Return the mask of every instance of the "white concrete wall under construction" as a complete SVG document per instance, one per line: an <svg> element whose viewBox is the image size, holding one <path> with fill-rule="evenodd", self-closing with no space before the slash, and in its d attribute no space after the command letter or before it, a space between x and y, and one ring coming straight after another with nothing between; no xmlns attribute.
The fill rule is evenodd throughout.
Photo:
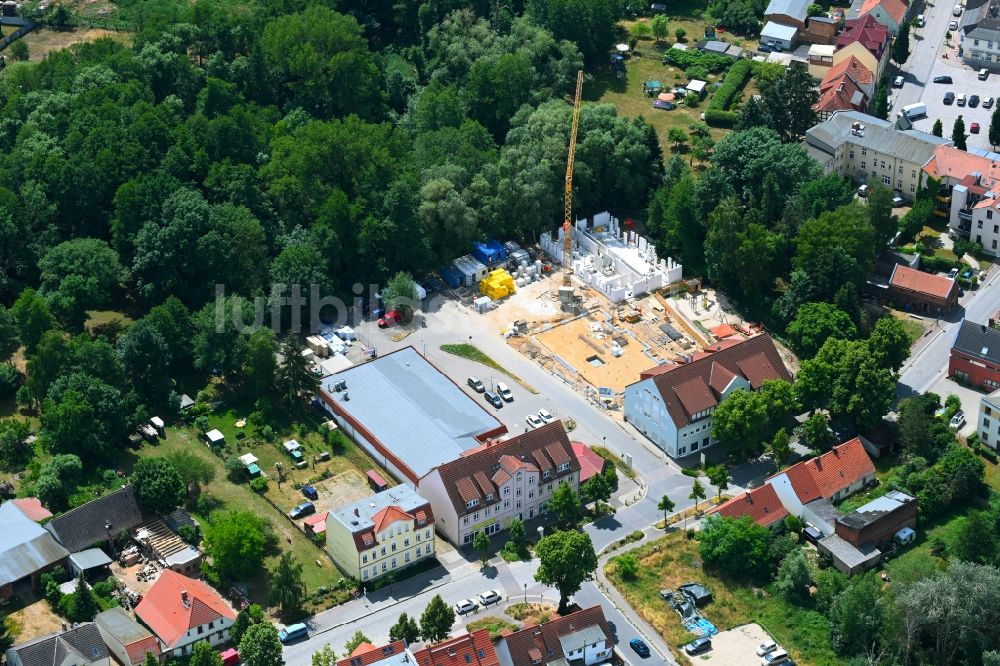
<svg viewBox="0 0 1000 666"><path fill-rule="evenodd" d="M614 303L651 292L682 279L682 266L670 258L658 259L654 245L636 232L621 230L619 220L607 212L594 215L593 223L588 227L588 219L577 220L574 227L572 264L575 274L585 283L605 295ZM561 227L555 239L549 231L541 235L540 242L542 249L557 261L563 264L563 232Z"/></svg>

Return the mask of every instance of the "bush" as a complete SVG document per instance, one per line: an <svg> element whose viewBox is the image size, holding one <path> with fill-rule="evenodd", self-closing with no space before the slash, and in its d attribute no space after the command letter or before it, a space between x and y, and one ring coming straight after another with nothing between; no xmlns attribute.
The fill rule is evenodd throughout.
<svg viewBox="0 0 1000 666"><path fill-rule="evenodd" d="M663 58L663 63L674 65L686 71L693 67L699 67L710 73L719 73L724 71L733 64L733 60L727 56L692 50L688 51L672 48L667 50Z"/></svg>
<svg viewBox="0 0 1000 666"><path fill-rule="evenodd" d="M921 269L932 273L949 271L953 268L961 268L964 264L958 261L952 260L946 258L930 255L922 255L920 261L920 265Z"/></svg>
<svg viewBox="0 0 1000 666"><path fill-rule="evenodd" d="M687 68L686 68L684 73L688 80L695 80L693 79L706 80L709 76L709 70L703 66L699 65L693 65Z"/></svg>
<svg viewBox="0 0 1000 666"><path fill-rule="evenodd" d="M725 111L729 111L739 99L745 86L752 76L752 61L743 59L736 62L728 71L722 84L715 93L707 108Z"/></svg>
<svg viewBox="0 0 1000 666"><path fill-rule="evenodd" d="M739 114L732 111L725 111L709 108L704 112L705 118L705 122L712 127L727 128L735 126L739 120Z"/></svg>
<svg viewBox="0 0 1000 666"><path fill-rule="evenodd" d="M5 363L0 363L0 399L5 399L15 395L22 383L23 375L12 365Z"/></svg>
<svg viewBox="0 0 1000 666"><path fill-rule="evenodd" d="M268 483L266 478L262 476L254 478L250 482L250 489L259 494L263 494L267 489Z"/></svg>
<svg viewBox="0 0 1000 666"><path fill-rule="evenodd" d="M976 452L981 456L993 464L998 464L998 456L996 452L989 448L981 445L976 447Z"/></svg>

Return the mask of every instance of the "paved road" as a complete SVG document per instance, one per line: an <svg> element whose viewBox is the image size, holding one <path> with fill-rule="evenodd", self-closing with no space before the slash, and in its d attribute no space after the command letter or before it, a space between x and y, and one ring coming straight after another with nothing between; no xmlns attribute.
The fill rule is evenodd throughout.
<svg viewBox="0 0 1000 666"><path fill-rule="evenodd" d="M1000 309L1000 285L998 280L1000 269L995 264L990 269L982 286L976 291L969 291L960 300L960 307L946 320L939 320L923 340L919 342L909 360L903 365L897 392L900 398L927 391L946 375L950 351L961 321L965 319L979 323L986 323L990 316Z"/></svg>
<svg viewBox="0 0 1000 666"><path fill-rule="evenodd" d="M953 1L941 0L935 3L912 8L909 14L914 17L922 11L926 22L925 28L915 28L911 35L912 53L900 72L904 79L904 86L900 89L893 89L893 119L903 106L920 101L927 105L927 116L913 122L917 129L930 133L937 118L942 121L944 137L950 137L955 118L962 114L966 127L967 146L991 149L988 140L988 128L993 109L963 107L943 104L943 97L946 91L984 96L996 96L999 89L997 82L999 75L993 74L987 82L978 80L976 71L962 63L957 56L957 48L949 48L944 44L949 22L960 18L952 16ZM953 84L934 84L933 78L944 75L952 76ZM971 122L978 122L982 128L978 134L970 134ZM952 41L957 46L957 36Z"/></svg>

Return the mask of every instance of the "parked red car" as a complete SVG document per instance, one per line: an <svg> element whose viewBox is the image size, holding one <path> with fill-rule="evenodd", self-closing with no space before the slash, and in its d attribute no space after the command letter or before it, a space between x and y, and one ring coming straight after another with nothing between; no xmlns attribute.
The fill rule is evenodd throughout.
<svg viewBox="0 0 1000 666"><path fill-rule="evenodd" d="M973 122L970 127L970 132L973 134L978 134L980 131L980 126L978 122Z"/></svg>

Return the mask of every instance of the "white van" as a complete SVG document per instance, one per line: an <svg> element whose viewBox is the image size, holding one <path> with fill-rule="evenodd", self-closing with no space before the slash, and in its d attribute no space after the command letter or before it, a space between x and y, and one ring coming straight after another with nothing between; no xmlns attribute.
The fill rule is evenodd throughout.
<svg viewBox="0 0 1000 666"><path fill-rule="evenodd" d="M904 106L896 116L901 118L904 114L909 120L927 115L927 109L926 104L921 102L922 103L915 103Z"/></svg>
<svg viewBox="0 0 1000 666"><path fill-rule="evenodd" d="M894 541L900 546L904 547L914 542L916 537L916 533L912 528L904 527L894 534Z"/></svg>
<svg viewBox="0 0 1000 666"><path fill-rule="evenodd" d="M915 21L915 25L918 27L924 27L925 23L925 19L923 14L919 14L916 18Z"/></svg>

